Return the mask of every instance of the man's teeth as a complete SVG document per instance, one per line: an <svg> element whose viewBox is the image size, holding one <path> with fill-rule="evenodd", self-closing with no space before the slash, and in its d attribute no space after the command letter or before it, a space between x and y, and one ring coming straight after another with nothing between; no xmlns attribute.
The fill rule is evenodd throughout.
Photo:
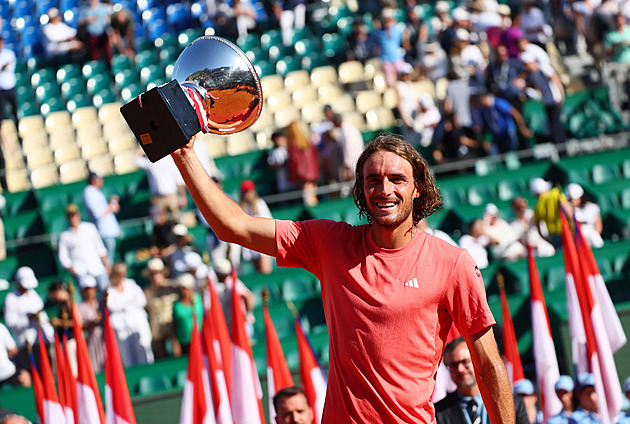
<svg viewBox="0 0 630 424"><path fill-rule="evenodd" d="M391 207L395 206L395 202L389 202L385 203L377 203L379 207Z"/></svg>

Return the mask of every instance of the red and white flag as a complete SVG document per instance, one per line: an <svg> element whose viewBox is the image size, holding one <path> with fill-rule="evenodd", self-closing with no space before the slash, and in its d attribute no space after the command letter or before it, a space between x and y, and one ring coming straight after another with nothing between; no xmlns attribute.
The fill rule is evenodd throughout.
<svg viewBox="0 0 630 424"><path fill-rule="evenodd" d="M589 283L588 258L580 256L575 246L585 242L580 233L579 223L576 229L576 244L573 237L564 213L561 217L563 229L563 245L567 275L566 282L567 290L567 301L570 307L569 312L570 330L577 331L576 340L585 342L578 350L579 354L586 353L585 358L578 358L577 365L579 373L590 372L595 376L595 390L597 394L598 410L602 424L612 423L621 410L622 398L620 385L611 347L597 294ZM571 322L578 313L581 317L582 333L576 330L577 324Z"/></svg>
<svg viewBox="0 0 630 424"><path fill-rule="evenodd" d="M72 309L73 321L77 352L77 366L78 370L77 385L77 407L78 423L83 424L105 424L105 415L100 394L89 355L87 345L79 318L79 314L76 304L72 304Z"/></svg>
<svg viewBox="0 0 630 424"><path fill-rule="evenodd" d="M209 378L209 387L213 404L213 410L217 424L232 424L233 422L225 375L218 361L214 344L215 338L211 315L207 313L203 320L202 337L205 364Z"/></svg>
<svg viewBox="0 0 630 424"><path fill-rule="evenodd" d="M295 319L295 328L300 360L300 373L303 389L309 403L314 411L313 424L320 424L321 422L325 399L327 384L327 377L325 372L312 348L310 343L304 332L299 318Z"/></svg>
<svg viewBox="0 0 630 424"><path fill-rule="evenodd" d="M500 298L502 311L502 321L503 325L502 329L505 364L509 379L513 388L520 380L524 379L524 374L516 337L512 318L504 287L503 287L502 283L499 287Z"/></svg>
<svg viewBox="0 0 630 424"><path fill-rule="evenodd" d="M274 325L268 310L267 304L263 304L263 309L266 337L267 363L267 387L269 418L269 422L274 424L276 415L275 408L273 404L273 398L278 391L287 387L293 386L294 382L283 351Z"/></svg>
<svg viewBox="0 0 630 424"><path fill-rule="evenodd" d="M69 389L70 396L69 399L70 405L73 412L74 418L74 423L78 423L77 391L77 382L75 376L73 372L69 354L67 332L64 332L63 337L63 350L64 354L63 358L64 364L64 368L67 372L66 371L65 376Z"/></svg>
<svg viewBox="0 0 630 424"><path fill-rule="evenodd" d="M38 420L38 424L45 424L44 403L44 388L42 380L38 371L36 365L34 357L31 352L29 355L31 370L31 375L34 395L37 414Z"/></svg>
<svg viewBox="0 0 630 424"><path fill-rule="evenodd" d="M59 391L59 400L64 412L66 424L74 424L74 410L71 390L72 380L68 378L72 370L66 368L65 354L62 349L62 347L56 332L55 332L54 337L55 359L55 364L57 372L57 383Z"/></svg>
<svg viewBox="0 0 630 424"><path fill-rule="evenodd" d="M106 351L105 364L105 408L107 424L136 424L136 420L132 405L123 365L120 355L114 331L111 325L109 312L108 308L105 308L104 329L105 347Z"/></svg>
<svg viewBox="0 0 630 424"><path fill-rule="evenodd" d="M534 360L535 364L537 385L539 392L540 409L543 413L544 421L557 414L562 410L562 404L555 393L555 385L560 376L555 347L552 336L551 329L539 274L533 253L532 247L527 245L530 282L530 305L532 325L532 340Z"/></svg>
<svg viewBox="0 0 630 424"><path fill-rule="evenodd" d="M236 289L236 279L233 273L232 302L233 359L233 377L231 402L233 419L235 424L261 424L265 422L262 401L262 390L253 356L251 345L245 329L245 314L243 308L243 303Z"/></svg>
<svg viewBox="0 0 630 424"><path fill-rule="evenodd" d="M217 361L224 374L227 387L228 399L231 400L232 374L233 348L229 330L221 303L212 280L208 276L208 287L210 294L210 311L211 321L213 328L213 341Z"/></svg>
<svg viewBox="0 0 630 424"><path fill-rule="evenodd" d="M215 422L213 410L210 406L212 402L208 388L208 375L203 364L202 355L201 340L197 325L197 318L193 314L193 325L189 355L187 374L187 378L183 393L179 424L210 424Z"/></svg>
<svg viewBox="0 0 630 424"><path fill-rule="evenodd" d="M44 341L41 329L38 329L38 336L40 363L40 375L43 389L42 410L43 415L42 424L66 424L66 419L64 409L59 401L53 375L50 361Z"/></svg>

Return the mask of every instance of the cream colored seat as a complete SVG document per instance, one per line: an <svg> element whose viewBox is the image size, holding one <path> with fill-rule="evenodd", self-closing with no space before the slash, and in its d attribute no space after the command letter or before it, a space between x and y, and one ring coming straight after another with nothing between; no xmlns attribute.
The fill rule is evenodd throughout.
<svg viewBox="0 0 630 424"><path fill-rule="evenodd" d="M105 144L102 133L102 129L99 123L87 125L81 127L76 130L76 142L78 146L81 146L98 142Z"/></svg>
<svg viewBox="0 0 630 424"><path fill-rule="evenodd" d="M94 122L98 122L98 113L95 107L91 106L79 108L72 113L72 123L73 127L78 128L84 125L93 123Z"/></svg>
<svg viewBox="0 0 630 424"><path fill-rule="evenodd" d="M130 152L125 152L118 154L114 157L114 170L116 174L124 174L136 171L139 168L134 164L133 159L135 155L135 152L128 151Z"/></svg>
<svg viewBox="0 0 630 424"><path fill-rule="evenodd" d="M120 120L125 121L120 112L120 108L122 104L116 102L114 103L110 103L102 105L98 110L98 115L99 121L103 124L112 120Z"/></svg>
<svg viewBox="0 0 630 424"><path fill-rule="evenodd" d="M36 132L32 132L26 136L22 138L22 151L24 155L28 155L30 153L39 151L48 148L49 139L47 133L42 129Z"/></svg>
<svg viewBox="0 0 630 424"><path fill-rule="evenodd" d="M250 128L255 132L259 132L274 126L273 113L267 107L263 107L261 114L258 119Z"/></svg>
<svg viewBox="0 0 630 424"><path fill-rule="evenodd" d="M39 115L32 116L24 117L19 120L18 128L18 132L21 138L25 138L31 134L45 129L43 116Z"/></svg>
<svg viewBox="0 0 630 424"><path fill-rule="evenodd" d="M291 95L284 91L278 91L269 96L266 97L266 104L270 112L274 112L287 107L291 105L292 103Z"/></svg>
<svg viewBox="0 0 630 424"><path fill-rule="evenodd" d="M227 136L226 141L226 148L227 154L232 156L241 154L249 152L257 148L256 142L253 133L250 131L246 130L239 133Z"/></svg>
<svg viewBox="0 0 630 424"><path fill-rule="evenodd" d="M98 174L102 176L106 176L114 174L114 163L112 155L106 152L105 154L98 156L92 158L88 160L88 166L89 170Z"/></svg>
<svg viewBox="0 0 630 424"><path fill-rule="evenodd" d="M323 106L319 101L315 101L305 105L302 107L301 112L302 120L307 123L312 124L310 123L320 122L324 119Z"/></svg>
<svg viewBox="0 0 630 424"><path fill-rule="evenodd" d="M316 90L312 87L308 86L303 87L298 89L293 92L292 97L292 102L295 107L301 108L306 105L310 103L316 102L318 99L318 94Z"/></svg>
<svg viewBox="0 0 630 424"><path fill-rule="evenodd" d="M263 91L263 97L271 95L279 91L284 91L284 80L282 76L277 74L272 75L268 75L261 78L261 87Z"/></svg>
<svg viewBox="0 0 630 424"><path fill-rule="evenodd" d="M398 92L395 87L391 87L386 89L383 93L383 106L387 108L393 109L397 108L399 100Z"/></svg>
<svg viewBox="0 0 630 424"><path fill-rule="evenodd" d="M59 165L81 158L81 152L79 148L73 143L68 143L54 150L54 160L57 165Z"/></svg>
<svg viewBox="0 0 630 424"><path fill-rule="evenodd" d="M138 142L133 135L125 133L117 135L111 138L106 139L109 152L114 155L126 151L132 150L136 151L139 146Z"/></svg>
<svg viewBox="0 0 630 424"><path fill-rule="evenodd" d="M311 70L311 84L318 88L322 86L338 82L338 75L336 69L332 66L328 66L317 67Z"/></svg>
<svg viewBox="0 0 630 424"><path fill-rule="evenodd" d="M27 165L29 169L34 169L46 165L52 164L54 161L52 152L46 148L41 148L43 149L35 150L30 152L26 155Z"/></svg>
<svg viewBox="0 0 630 424"><path fill-rule="evenodd" d="M362 91L356 94L356 105L357 111L362 113L366 113L367 111L375 109L382 106L383 102L381 94L370 90Z"/></svg>
<svg viewBox="0 0 630 424"><path fill-rule="evenodd" d="M348 122L355 126L359 131L364 131L366 127L366 124L364 115L358 112L354 111L355 112L349 112L345 113L342 117L343 121Z"/></svg>
<svg viewBox="0 0 630 424"><path fill-rule="evenodd" d="M108 153L107 145L101 140L97 140L90 143L83 144L81 147L81 157L86 160L88 160L104 154Z"/></svg>
<svg viewBox="0 0 630 424"><path fill-rule="evenodd" d="M335 83L336 84L329 84L318 87L318 93L319 101L325 104L330 104L333 100L338 98L347 94L339 85Z"/></svg>
<svg viewBox="0 0 630 424"><path fill-rule="evenodd" d="M279 128L284 128L288 126L291 122L300 120L300 113L298 109L291 106L286 108L279 110L275 112L274 117L275 127L281 129Z"/></svg>
<svg viewBox="0 0 630 424"><path fill-rule="evenodd" d="M32 170L31 175L31 183L33 188L36 189L47 187L55 185L59 183L59 175L58 170L56 164L48 164Z"/></svg>
<svg viewBox="0 0 630 424"><path fill-rule="evenodd" d="M284 80L284 84L285 88L291 92L298 90L310 85L310 74L305 70L298 70L287 73Z"/></svg>
<svg viewBox="0 0 630 424"><path fill-rule="evenodd" d="M339 82L343 84L348 84L361 82L366 80L364 73L364 67L362 63L358 61L348 61L340 64L338 70Z"/></svg>
<svg viewBox="0 0 630 424"><path fill-rule="evenodd" d="M77 159L77 160L63 164L59 168L59 180L61 184L66 184L83 180L87 179L88 173L88 169L86 163L83 159Z"/></svg>
<svg viewBox="0 0 630 424"><path fill-rule="evenodd" d="M376 108L378 109L371 110L366 113L366 126L367 130L372 131L383 130L391 127L396 124L396 120L392 110L382 107Z"/></svg>
<svg viewBox="0 0 630 424"><path fill-rule="evenodd" d="M70 113L64 110L65 111L51 112L45 119L45 127L47 132L50 133L60 128L70 127L72 123Z"/></svg>
<svg viewBox="0 0 630 424"><path fill-rule="evenodd" d="M429 94L433 99L436 95L435 86L432 81L428 80L420 80L422 81L417 81L413 83L414 90L417 97L419 99L421 95L425 93Z"/></svg>
<svg viewBox="0 0 630 424"><path fill-rule="evenodd" d="M7 170L7 185L10 192L15 192L27 190L31 189L31 183L28 177L26 169L22 168L23 169Z"/></svg>
<svg viewBox="0 0 630 424"><path fill-rule="evenodd" d="M364 67L364 72L366 79L370 80L374 78L378 73L382 73L382 64L380 58L374 57L366 60Z"/></svg>
<svg viewBox="0 0 630 424"><path fill-rule="evenodd" d="M49 145L50 149L54 151L58 149L69 145L76 146L76 136L75 131L71 128L65 128L57 130L49 135Z"/></svg>
<svg viewBox="0 0 630 424"><path fill-rule="evenodd" d="M340 97L333 100L329 103L334 111L337 113L342 114L356 110L355 102L351 95L346 93Z"/></svg>

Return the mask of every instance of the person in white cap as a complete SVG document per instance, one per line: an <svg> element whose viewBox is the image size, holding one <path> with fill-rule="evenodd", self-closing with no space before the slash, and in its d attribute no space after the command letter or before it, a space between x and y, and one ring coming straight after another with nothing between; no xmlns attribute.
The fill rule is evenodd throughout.
<svg viewBox="0 0 630 424"><path fill-rule="evenodd" d="M536 393L533 383L528 379L522 379L517 382L514 387L514 394L522 398L527 412L527 416L530 424L543 423L541 411L538 410L536 404L538 399Z"/></svg>
<svg viewBox="0 0 630 424"><path fill-rule="evenodd" d="M193 248L190 244L192 240L192 236L190 235L187 227L183 224L176 224L173 228L173 232L175 239L174 245L175 247L174 251L165 260L171 278L176 279L180 275L186 271L186 267L184 263L184 257L188 252L192 252Z"/></svg>
<svg viewBox="0 0 630 424"><path fill-rule="evenodd" d="M630 424L630 410L629 410L624 413L625 412L621 412L619 418L617 422L617 424ZM629 401L630 399L630 377L628 377L624 380L623 385L623 389L625 396Z"/></svg>
<svg viewBox="0 0 630 424"><path fill-rule="evenodd" d="M152 337L147 314L145 310L147 301L143 291L134 280L127 278L127 267L124 263L120 262L113 265L111 276L111 288L108 292L107 303L110 313L111 323L115 332L122 361L125 367L142 364L153 363L154 358L151 346Z"/></svg>
<svg viewBox="0 0 630 424"><path fill-rule="evenodd" d="M537 227L541 236L552 244L557 251L562 248L562 228L560 214L563 209L568 216L571 216L571 207L565 195L558 187L555 187L549 182L539 177L531 181L530 185L530 189L538 198L534 210L533 222Z"/></svg>
<svg viewBox="0 0 630 424"><path fill-rule="evenodd" d="M398 95L397 110L404 124L402 129L405 137L412 145L419 145L421 135L415 131L415 121L418 113L419 101L413 85L412 76L414 69L412 65L408 63L403 63L399 69L399 79L395 85Z"/></svg>
<svg viewBox="0 0 630 424"><path fill-rule="evenodd" d="M600 424L600 419L598 411L598 405L597 394L595 390L595 376L591 373L581 373L577 379L576 389L579 405L575 410L569 419L569 424Z"/></svg>
<svg viewBox="0 0 630 424"><path fill-rule="evenodd" d="M63 59L69 59L68 54L74 52L78 53L83 49L84 45L77 37L77 30L64 22L59 9L53 7L47 11L48 21L42 28L44 46L47 56L52 59L58 58Z"/></svg>
<svg viewBox="0 0 630 424"><path fill-rule="evenodd" d="M202 300L200 295L195 292L195 277L188 273L183 273L177 279L180 295L179 299L173 303L172 313L173 337L171 338L173 351L173 355L177 357L188 353L192 336L193 318L197 318L197 323L200 329L201 327L204 313Z"/></svg>
<svg viewBox="0 0 630 424"><path fill-rule="evenodd" d="M568 424L570 417L575 409L576 405L573 394L575 386L573 379L567 375L562 375L556 383L554 388L556 394L562 405L562 410L558 414L551 417L547 420L547 424Z"/></svg>
<svg viewBox="0 0 630 424"><path fill-rule="evenodd" d="M166 277L166 268L163 261L159 258L150 259L142 275L147 279L149 285L144 290L147 301L146 309L148 313L152 334L152 349L156 359L167 357L166 341L172 337L172 314L173 304L178 298L178 291L176 282Z"/></svg>
<svg viewBox="0 0 630 424"><path fill-rule="evenodd" d="M566 193L569 200L573 206L575 220L581 223L582 234L591 247L598 248L603 246L604 242L601 236L603 230L603 226L600 207L595 203L589 201L582 187L576 183L572 183L567 186Z"/></svg>
<svg viewBox="0 0 630 424"><path fill-rule="evenodd" d="M494 258L501 258L511 260L515 260L526 256L526 251L525 246L520 242L519 234L507 221L500 217L500 213L498 208L493 202L486 205L483 218L484 222L484 234L490 238L490 250Z"/></svg>
<svg viewBox="0 0 630 424"><path fill-rule="evenodd" d="M82 327L87 333L87 337L86 341L90 358L94 372L98 373L104 369L105 357L105 350L103 325L104 303L97 298L97 281L91 276L87 275L79 280L79 286L83 301L77 304Z"/></svg>
<svg viewBox="0 0 630 424"><path fill-rule="evenodd" d="M232 269L232 265L228 259L222 259L215 262L214 269L216 273L217 279L215 287L221 303L226 319L227 324L231 333L232 309L232 292L234 285L234 281L231 273ZM236 290L238 295L242 298L244 309L246 313L246 320L248 333L252 336L254 318L253 313L255 306L255 296L237 276L236 283Z"/></svg>

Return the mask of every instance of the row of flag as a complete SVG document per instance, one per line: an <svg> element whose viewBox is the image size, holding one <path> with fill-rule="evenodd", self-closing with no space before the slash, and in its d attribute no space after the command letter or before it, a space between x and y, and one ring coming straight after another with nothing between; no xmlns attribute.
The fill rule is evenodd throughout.
<svg viewBox="0 0 630 424"><path fill-rule="evenodd" d="M569 331L572 343L572 359L576 376L586 372L592 373L595 378L595 390L597 394L598 410L602 424L614 423L622 407L622 393L613 356L626 342L625 334L590 247L582 236L580 222L571 223L562 213L562 238L566 272L565 285L567 301ZM541 281L531 247L528 247L528 264L530 280L530 300L532 345L540 407L545 420L561 412L562 406L555 393L555 384L560 376L559 368ZM513 325L504 289L500 283L500 293L502 309L504 350L506 366L513 386L524 377Z"/></svg>
<svg viewBox="0 0 630 424"><path fill-rule="evenodd" d="M193 325L185 385L183 391L179 424L262 424L266 422L262 401L263 396L250 342L247 334L243 304L233 283L232 296L232 336L229 331L219 298L213 284L209 281L209 306L202 321L201 330L197 324L197 318L193 317ZM38 422L42 424L137 424L121 359L107 308L104 317L106 355L105 360L105 407L103 405L77 311L74 304L72 310L76 347L77 377L72 373L65 334L61 341L55 333L54 345L57 380L56 386L42 331L38 334L39 352L39 368L31 354L31 367ZM300 360L300 376L304 392L314 412L313 424L320 424L326 390L327 377L302 327L300 320L296 316L295 327ZM295 385L274 326L265 303L264 309L267 349L267 387L269 402L269 423L275 422L275 410L271 401L278 390ZM237 281L233 271L233 281Z"/></svg>

